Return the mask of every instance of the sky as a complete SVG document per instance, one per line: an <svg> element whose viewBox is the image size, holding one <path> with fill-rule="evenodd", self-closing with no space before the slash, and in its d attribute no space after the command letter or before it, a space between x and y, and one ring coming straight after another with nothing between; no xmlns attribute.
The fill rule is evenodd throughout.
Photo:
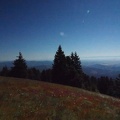
<svg viewBox="0 0 120 120"><path fill-rule="evenodd" d="M70 55L71 53L76 51L80 58L83 59L95 58L116 57L118 58L120 55L120 0L0 0L0 61L14 60L20 51L23 55L26 60L53 60L59 45L61 45L65 55Z"/></svg>

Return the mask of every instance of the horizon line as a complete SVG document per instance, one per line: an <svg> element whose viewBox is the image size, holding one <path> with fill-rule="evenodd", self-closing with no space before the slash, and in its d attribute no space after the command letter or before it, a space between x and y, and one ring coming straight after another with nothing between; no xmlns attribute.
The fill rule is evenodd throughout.
<svg viewBox="0 0 120 120"><path fill-rule="evenodd" d="M115 58L120 59L120 56L87 56L89 57L84 56L79 58L81 59L79 60L88 60L86 59L91 60L89 59L97 60L95 59L99 60L103 60L101 59L106 60L104 59L108 60L111 59L109 60L113 59L117 59ZM35 60L25 59L25 61L37 61L35 62L40 61L53 61L55 59L43 59L39 60L41 59L36 60L38 59ZM0 62L10 62L15 60L0 60Z"/></svg>

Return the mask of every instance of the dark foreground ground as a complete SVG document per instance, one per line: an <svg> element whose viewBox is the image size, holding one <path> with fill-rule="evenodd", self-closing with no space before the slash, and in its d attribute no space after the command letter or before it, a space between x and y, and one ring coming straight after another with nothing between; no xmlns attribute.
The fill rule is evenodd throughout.
<svg viewBox="0 0 120 120"><path fill-rule="evenodd" d="M0 120L120 120L120 99L116 99L111 97L100 94L89 92L81 89L64 86L60 85L41 82L14 78L0 77Z"/></svg>

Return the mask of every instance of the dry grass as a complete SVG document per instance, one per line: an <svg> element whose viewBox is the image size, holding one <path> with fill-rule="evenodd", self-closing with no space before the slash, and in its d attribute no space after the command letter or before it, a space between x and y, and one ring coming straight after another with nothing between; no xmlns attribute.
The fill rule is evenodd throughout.
<svg viewBox="0 0 120 120"><path fill-rule="evenodd" d="M60 85L41 82L14 78L0 77L0 120L120 120L120 100L107 96L99 94L86 91L81 89L64 86Z"/></svg>

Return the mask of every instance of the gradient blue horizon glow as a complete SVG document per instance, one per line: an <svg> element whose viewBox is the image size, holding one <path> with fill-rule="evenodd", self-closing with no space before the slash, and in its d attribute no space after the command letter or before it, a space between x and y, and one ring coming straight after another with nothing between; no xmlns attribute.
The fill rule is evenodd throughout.
<svg viewBox="0 0 120 120"><path fill-rule="evenodd" d="M0 56L0 61L14 60L20 51L22 52L25 59L28 60L53 60L56 51L59 45L61 45L63 50L67 56L71 54L71 52L75 52L79 55L81 59L100 58L105 58L109 59L110 58L114 58L118 59L120 55L120 0L62 0L0 0Z"/></svg>

